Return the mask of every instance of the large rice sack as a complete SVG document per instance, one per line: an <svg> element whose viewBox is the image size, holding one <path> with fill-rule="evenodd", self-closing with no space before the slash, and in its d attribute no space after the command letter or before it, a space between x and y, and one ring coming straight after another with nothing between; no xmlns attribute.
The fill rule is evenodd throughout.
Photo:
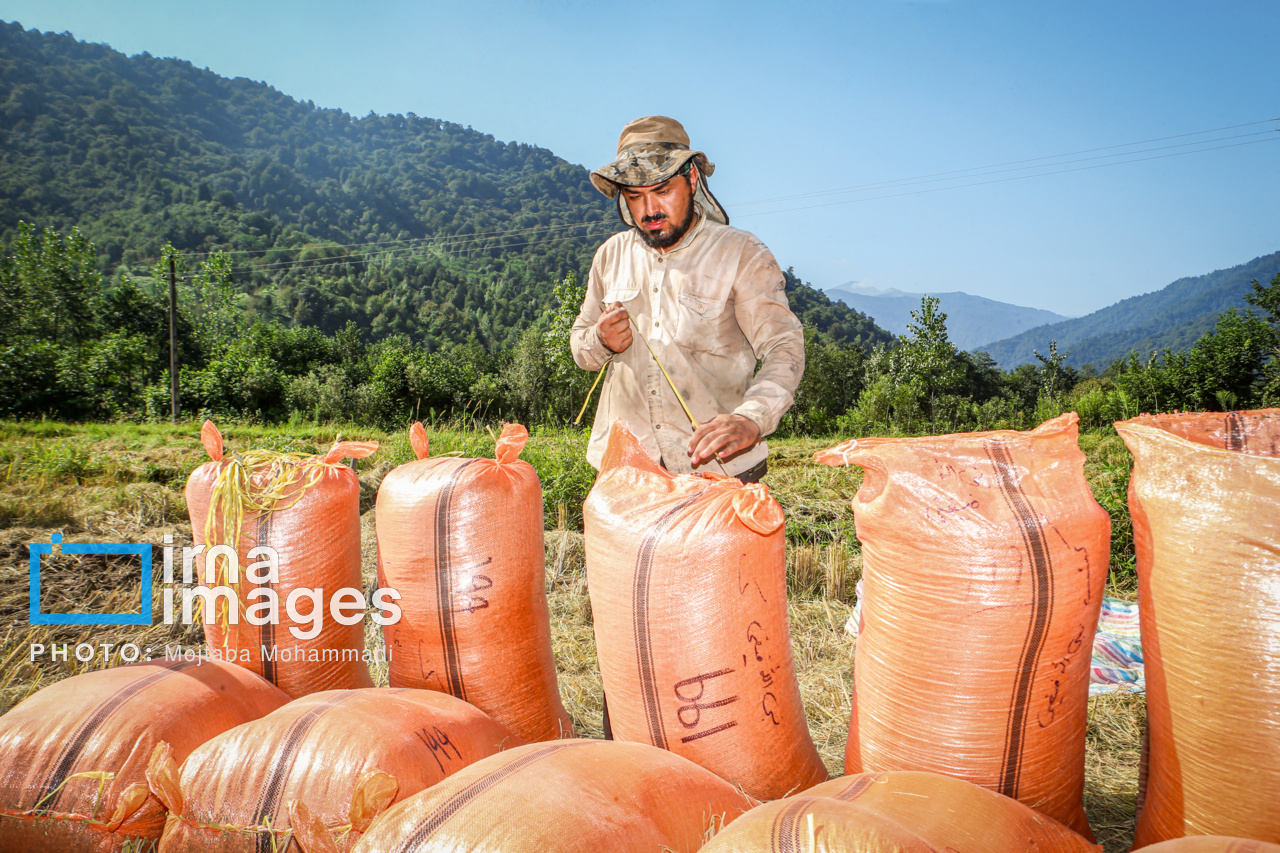
<svg viewBox="0 0 1280 853"><path fill-rule="evenodd" d="M219 661L164 662L159 660L104 669L66 678L37 692L0 718L0 850L30 853L102 853L121 850L127 843L158 841L167 815L164 804L149 788L150 767L183 760L199 745L233 727L269 713L289 701L282 691L245 669Z"/></svg>
<svg viewBox="0 0 1280 853"><path fill-rule="evenodd" d="M436 783L470 763L523 742L479 710L453 696L425 690L372 688L315 693L294 701L267 716L227 731L196 749L182 765L180 783L167 787L175 794L160 847L161 853L251 853L288 848L289 837L297 837L308 853L348 851L383 809Z"/></svg>
<svg viewBox="0 0 1280 853"><path fill-rule="evenodd" d="M1144 853L1280 853L1280 845L1248 839L1222 836L1190 836L1158 843L1144 847Z"/></svg>
<svg viewBox="0 0 1280 853"><path fill-rule="evenodd" d="M761 805L736 820L702 848L702 853L854 853L906 853L1035 851L1039 853L1096 853L1102 849L1056 821L1050 820L1021 803L965 781L933 773L904 771L847 776L826 782L796 796Z"/></svg>
<svg viewBox="0 0 1280 853"><path fill-rule="evenodd" d="M1148 769L1135 838L1135 848L1184 835L1229 835L1280 843L1280 592L1280 409L1246 412L1142 416L1114 425L1135 457L1129 492L1136 550L1148 710Z"/></svg>
<svg viewBox="0 0 1280 853"><path fill-rule="evenodd" d="M424 688L449 693L473 704L528 742L572 736L572 723L560 700L551 644L550 621L544 581L543 512L540 483L534 467L518 458L529 432L517 423L504 426L493 459L449 457L429 458L428 438L420 422L411 429L411 441L418 459L389 471L378 490L376 516L380 584L399 591L402 619L383 627L391 686Z"/></svg>
<svg viewBox="0 0 1280 853"><path fill-rule="evenodd" d="M558 853L695 853L713 830L750 808L752 803L725 781L679 756L644 745L580 739L520 747L486 758L385 811L356 845L353 853L426 853L430 851L484 851L488 853L523 853L554 850Z"/></svg>
<svg viewBox="0 0 1280 853"><path fill-rule="evenodd" d="M764 484L745 485L735 478L671 474L655 463L620 421L614 423L597 480L584 505L586 568L600 668L614 738L669 749L714 772L758 799L774 799L824 781L828 775L810 737L792 657L786 598L784 515Z"/></svg>
<svg viewBox="0 0 1280 853"><path fill-rule="evenodd" d="M185 490L195 545L232 547L238 555L239 577L231 579L226 559L207 560L204 552L196 559L197 581L207 586L222 585L234 589L239 603L235 622L226 598L218 599L212 623L205 616L205 637L213 652L262 676L295 698L326 689L372 687L363 641L363 609L354 595L362 592L358 477L341 459L367 457L377 449L377 442L339 442L324 457L256 450L226 457L221 435L211 422L205 421L200 438L211 459L191 473ZM264 555L250 553L259 546L273 547L278 555L278 580L272 581L264 568L252 568ZM288 610L288 601L297 592L295 610L304 618L294 619ZM342 595L337 611L350 625L334 616L335 597ZM274 615L264 609L272 599L278 603Z"/></svg>
<svg viewBox="0 0 1280 853"><path fill-rule="evenodd" d="M1027 432L1001 431L916 438L866 438L849 441L815 456L828 465L859 464L866 473L852 504L863 555L863 590L850 731L845 757L845 771L925 770L957 777L1021 801L1092 839L1082 805L1085 740L1091 649L1107 576L1110 528L1108 514L1095 502L1083 474L1084 456L1077 447L1077 416L1070 412Z"/></svg>

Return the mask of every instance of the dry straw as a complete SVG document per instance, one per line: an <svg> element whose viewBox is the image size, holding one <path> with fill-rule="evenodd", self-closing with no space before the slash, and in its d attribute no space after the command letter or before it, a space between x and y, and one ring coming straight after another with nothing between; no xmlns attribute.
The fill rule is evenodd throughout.
<svg viewBox="0 0 1280 853"><path fill-rule="evenodd" d="M346 467L340 462L327 462L322 458L299 453L267 450L251 450L228 458L217 474L204 527L204 538L210 549L218 545L238 546L246 516L264 518L272 513L291 508L297 504L309 489L318 483L327 470ZM240 599L239 576L229 582L227 558L219 554L214 561L214 586L231 586ZM215 618L222 631L224 651L228 642L229 604L219 598ZM198 607L203 622L204 599L200 599Z"/></svg>

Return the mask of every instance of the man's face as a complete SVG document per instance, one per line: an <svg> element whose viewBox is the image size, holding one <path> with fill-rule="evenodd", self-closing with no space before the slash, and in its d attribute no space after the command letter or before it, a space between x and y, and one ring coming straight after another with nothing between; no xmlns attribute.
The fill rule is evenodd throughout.
<svg viewBox="0 0 1280 853"><path fill-rule="evenodd" d="M646 187L625 187L621 189L632 217L636 223L641 236L650 247L664 252L678 243L692 225L695 211L693 200L693 194L697 179L697 171L694 167L687 176L677 175L662 183Z"/></svg>

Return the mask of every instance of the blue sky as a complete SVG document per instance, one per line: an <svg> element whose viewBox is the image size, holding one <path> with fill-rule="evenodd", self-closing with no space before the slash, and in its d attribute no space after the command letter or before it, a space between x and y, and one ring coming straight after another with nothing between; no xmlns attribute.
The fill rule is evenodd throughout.
<svg viewBox="0 0 1280 853"><path fill-rule="evenodd" d="M711 185L737 225L757 233L801 277L823 288L853 281L911 291L957 290L1077 316L1186 276L1202 274L1280 250L1280 60L1275 54L1280 2L1257 0L1218 4L1157 0L1051 3L986 0L882 0L806 5L785 11L777 2L654 4L512 0L339 3L328 0L194 3L183 0L0 0L0 18L133 52L178 57L219 73L265 81L291 96L357 114L410 112L471 126L499 138L541 145L574 163L595 167L611 160L619 129L629 119L653 113L677 116L718 167ZM958 172L946 181L905 180Z"/></svg>

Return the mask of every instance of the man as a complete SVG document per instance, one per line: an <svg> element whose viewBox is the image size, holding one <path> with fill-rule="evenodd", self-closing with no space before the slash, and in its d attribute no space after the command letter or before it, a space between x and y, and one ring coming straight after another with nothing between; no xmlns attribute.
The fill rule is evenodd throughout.
<svg viewBox="0 0 1280 853"><path fill-rule="evenodd" d="M616 160L591 174L592 183L606 196L617 199L619 216L631 228L608 239L594 256L586 297L571 333L571 349L578 366L597 371L612 357L588 447L587 460L598 469L612 422L621 417L653 457L674 473L714 470L754 483L766 472L767 445L762 439L773 432L791 404L805 365L802 326L788 307L782 272L769 250L754 236L733 227L705 181L715 168L703 152L690 149L686 130L674 119L653 115L630 122L620 136ZM658 357L699 426L696 431L654 357Z"/></svg>

